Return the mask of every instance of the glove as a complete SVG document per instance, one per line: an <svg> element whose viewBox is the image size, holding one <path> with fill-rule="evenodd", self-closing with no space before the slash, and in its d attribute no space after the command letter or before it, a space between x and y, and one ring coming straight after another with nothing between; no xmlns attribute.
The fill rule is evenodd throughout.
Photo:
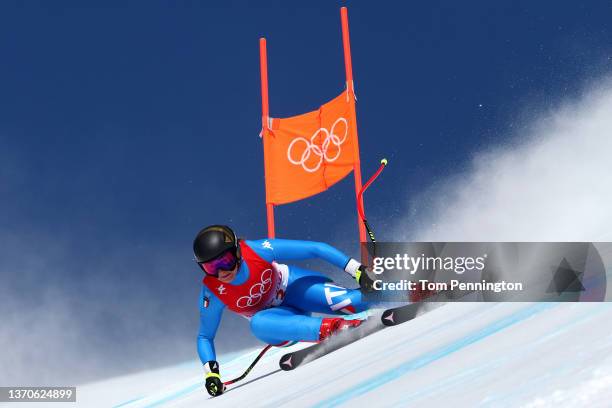
<svg viewBox="0 0 612 408"><path fill-rule="evenodd" d="M220 395L225 391L225 387L221 380L219 372L219 364L215 361L209 361L208 364L207 371L205 382L205 387L207 391L210 395L214 397Z"/></svg>
<svg viewBox="0 0 612 408"><path fill-rule="evenodd" d="M360 287L362 292L372 292L374 289L374 280L370 278L367 272L367 268L361 264L355 273L355 278Z"/></svg>
<svg viewBox="0 0 612 408"><path fill-rule="evenodd" d="M211 373L206 374L205 386L207 391L212 397L220 395L225 391L225 387L222 382L219 374Z"/></svg>
<svg viewBox="0 0 612 408"><path fill-rule="evenodd" d="M367 273L366 266L362 264L356 260L351 258L348 261L344 269L345 271L354 277L359 285L362 292L370 292L374 290L374 280L371 279Z"/></svg>

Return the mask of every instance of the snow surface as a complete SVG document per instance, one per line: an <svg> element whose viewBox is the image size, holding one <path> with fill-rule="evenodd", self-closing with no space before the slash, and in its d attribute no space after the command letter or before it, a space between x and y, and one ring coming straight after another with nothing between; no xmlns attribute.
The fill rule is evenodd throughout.
<svg viewBox="0 0 612 408"><path fill-rule="evenodd" d="M272 349L245 380L236 384L220 397L210 398L203 387L203 369L197 360L170 367L78 386L76 406L93 407L255 407L302 406L443 407L612 407L612 303L455 303L442 306L406 324L381 331L290 372L282 372L278 367L278 359L291 349ZM536 121L530 140L475 156L473 169L432 188L432 194L423 195L421 207L433 209L430 215L408 211L403 220L394 220L398 230L391 235L398 241L610 241L612 191L600 176L610 174L612 163L608 156L612 148L612 85L606 82L579 100ZM222 377L226 380L240 375L259 351L220 356ZM612 252L601 252L608 267L612 264ZM612 281L609 268L607 293L612 294ZM423 225L412 235L414 221Z"/></svg>
<svg viewBox="0 0 612 408"><path fill-rule="evenodd" d="M399 407L410 406L451 406L515 407L576 406L609 407L612 393L612 303L456 303L441 306L404 325L383 330L290 372L279 371L278 364L279 357L290 349L272 349L246 379L230 388L224 395L211 399L204 389L202 369L199 362L191 362L167 368L113 379L78 387L78 406L148 407L167 406L245 407L312 406L316 407L353 406ZM254 351L240 355L228 356L220 361L224 380L239 375L259 351Z"/></svg>

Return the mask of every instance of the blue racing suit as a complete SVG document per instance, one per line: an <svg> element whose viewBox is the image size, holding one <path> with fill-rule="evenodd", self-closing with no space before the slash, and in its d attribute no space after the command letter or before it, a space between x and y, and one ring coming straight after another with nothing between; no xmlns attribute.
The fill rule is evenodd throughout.
<svg viewBox="0 0 612 408"><path fill-rule="evenodd" d="M250 318L250 327L253 334L263 342L274 345L289 341L318 341L322 317L311 317L311 313L333 314L361 312L367 309L369 305L363 301L361 292L357 289L346 289L332 283L331 279L320 273L295 266L288 266L288 281L285 297L280 305L259 311ZM350 262L357 263L346 255L329 245L318 242L276 239L244 242L259 256L267 262L278 262L311 259L322 259L344 270ZM199 301L200 309L200 327L197 342L198 355L203 364L216 359L214 339L225 305L208 287L202 285ZM246 262L242 262L231 285L240 285L249 279L249 270Z"/></svg>

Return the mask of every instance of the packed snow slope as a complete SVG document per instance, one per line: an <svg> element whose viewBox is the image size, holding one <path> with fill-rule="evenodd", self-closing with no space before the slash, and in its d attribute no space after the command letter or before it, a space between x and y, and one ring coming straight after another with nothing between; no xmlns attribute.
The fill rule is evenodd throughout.
<svg viewBox="0 0 612 408"><path fill-rule="evenodd" d="M420 316L412 322L383 330L290 372L278 371L278 359L288 349L273 349L242 383L237 383L220 397L210 398L203 387L202 369L197 362L78 387L79 406L147 407L162 406L185 407L247 407L310 406L321 407L344 406L425 406L478 406L493 407L516 406L608 406L612 393L612 304L560 303L460 303L445 305ZM221 364L224 380L239 375L253 358L257 350L242 356L231 358Z"/></svg>
<svg viewBox="0 0 612 408"><path fill-rule="evenodd" d="M442 306L406 324L379 332L290 372L278 370L278 358L289 349L273 349L247 377L219 397L211 399L204 390L202 369L198 361L77 387L78 406L91 407L223 406L238 407L318 406L396 406L511 407L574 406L609 407L612 396L612 303L456 303ZM487 147L473 156L471 164L461 173L433 185L431 190L409 200L411 206L387 228L397 241L612 241L612 190L610 186L612 139L612 81L603 79L595 83L581 95L550 111L535 110L532 125L520 127L515 136L504 145ZM241 374L258 351L241 355L220 355L223 379L229 379ZM607 266L612 265L610 253L602 255Z"/></svg>
<svg viewBox="0 0 612 408"><path fill-rule="evenodd" d="M237 384L221 397L210 399L203 388L202 369L197 361L165 369L137 374L79 387L77 405L141 407L165 406L248 407L273 406L377 406L451 406L455 407L554 406L610 406L612 394L612 304L502 303L446 304L404 325L384 330L290 372L279 372L278 359L288 349L273 349L243 382ZM434 185L430 191L409 200L414 205L405 212L405 219L394 219L393 239L410 241L612 241L612 190L610 186L612 139L612 81L603 78L574 99L551 111L535 110L532 125L521 126L514 138L502 146L490 146L472 157L472 163L464 172ZM256 354L257 350L241 356L221 356L222 377L227 380L240 374ZM612 265L611 254L604 253L605 265Z"/></svg>

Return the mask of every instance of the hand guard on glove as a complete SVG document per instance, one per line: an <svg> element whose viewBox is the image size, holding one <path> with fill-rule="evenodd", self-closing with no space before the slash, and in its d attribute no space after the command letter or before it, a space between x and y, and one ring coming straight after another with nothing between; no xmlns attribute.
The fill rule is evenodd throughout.
<svg viewBox="0 0 612 408"><path fill-rule="evenodd" d="M368 275L366 266L354 259L350 259L345 266L345 271L354 277L359 285L362 292L370 292L374 290L374 280Z"/></svg>
<svg viewBox="0 0 612 408"><path fill-rule="evenodd" d="M374 280L370 278L367 272L367 268L361 264L356 272L355 277L359 285L362 292L370 292L374 290Z"/></svg>
<svg viewBox="0 0 612 408"><path fill-rule="evenodd" d="M210 395L214 397L220 395L225 391L225 387L221 379L219 372L219 366L218 362L214 361L209 361L206 365L207 371L205 383L205 387L207 391Z"/></svg>

